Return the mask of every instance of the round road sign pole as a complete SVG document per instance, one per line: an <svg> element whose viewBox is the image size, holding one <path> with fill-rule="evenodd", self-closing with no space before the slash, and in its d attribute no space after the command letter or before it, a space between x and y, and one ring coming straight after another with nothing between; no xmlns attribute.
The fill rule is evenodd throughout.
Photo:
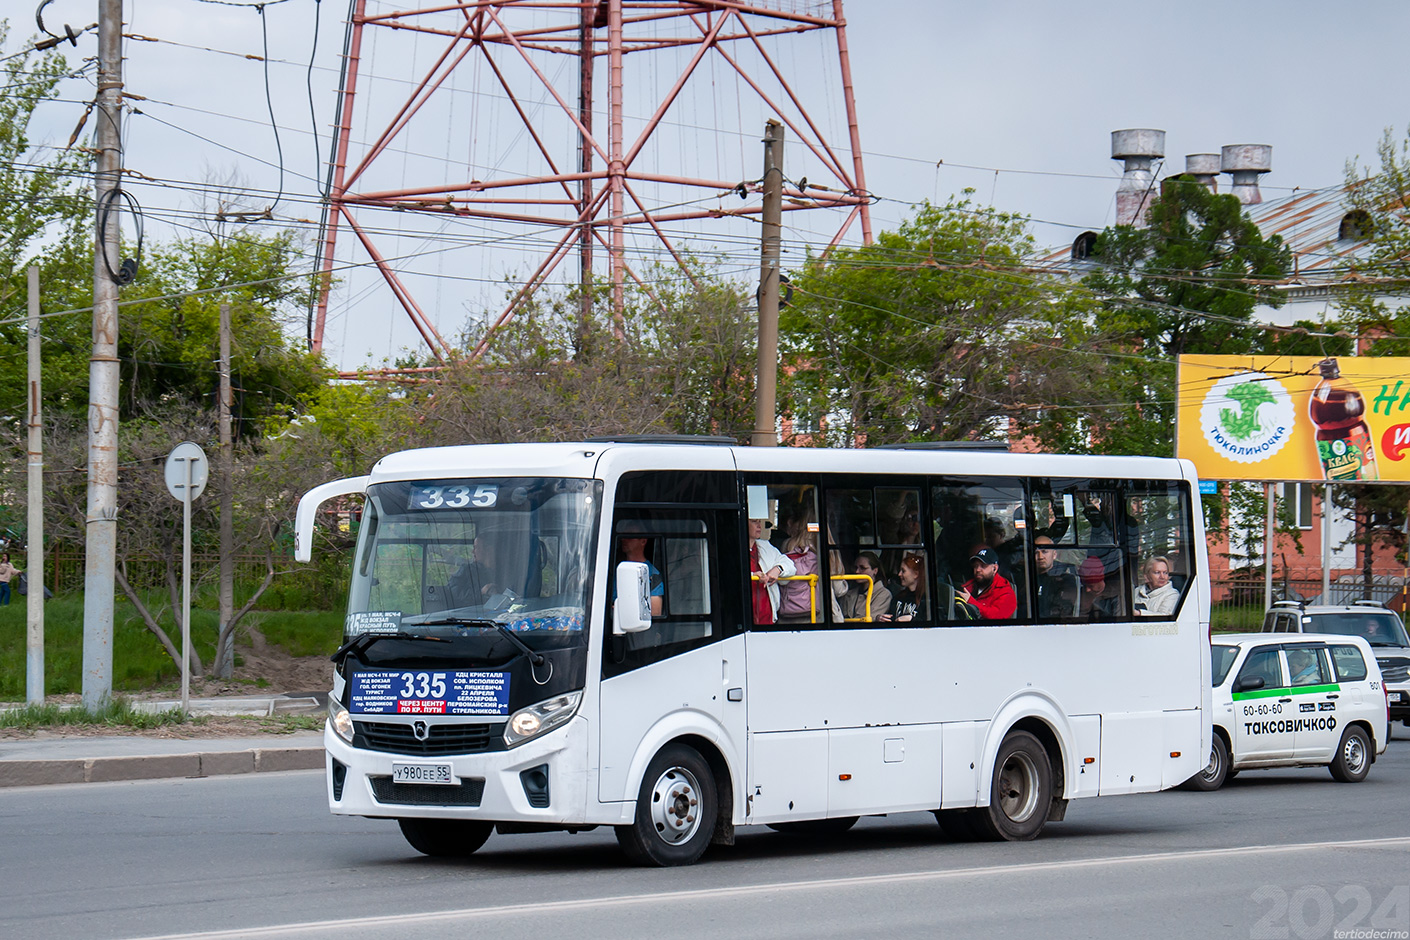
<svg viewBox="0 0 1410 940"><path fill-rule="evenodd" d="M181 708L184 715L189 712L190 663L190 578L191 556L191 515L194 469L194 460L188 459L184 461L185 477L185 486L183 492L183 584L182 611L182 685Z"/></svg>
<svg viewBox="0 0 1410 940"><path fill-rule="evenodd" d="M165 475L169 493L183 503L183 560L181 625L182 629L181 670L182 675L181 708L184 714L189 710L190 659L190 578L191 556L191 509L193 501L203 492L208 476L208 464L203 450L196 443L184 442L172 450L166 462Z"/></svg>

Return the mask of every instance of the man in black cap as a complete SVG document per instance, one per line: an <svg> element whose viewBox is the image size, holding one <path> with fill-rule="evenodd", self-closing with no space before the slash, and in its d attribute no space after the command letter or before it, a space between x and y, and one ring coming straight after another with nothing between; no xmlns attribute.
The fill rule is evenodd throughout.
<svg viewBox="0 0 1410 940"><path fill-rule="evenodd" d="M1017 609L1017 596L1012 584L999 573L999 557L992 547L983 546L976 549L971 556L972 578L964 583L960 595L961 599L977 608L983 620L1001 620L1013 618Z"/></svg>

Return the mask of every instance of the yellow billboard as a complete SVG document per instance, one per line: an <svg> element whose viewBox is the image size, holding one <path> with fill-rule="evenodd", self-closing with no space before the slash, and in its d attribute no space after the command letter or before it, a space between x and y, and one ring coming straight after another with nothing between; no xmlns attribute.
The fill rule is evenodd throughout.
<svg viewBox="0 0 1410 940"><path fill-rule="evenodd" d="M1193 460L1202 478L1218 480L1373 482L1410 482L1410 358L1320 357L1189 355L1178 358L1176 455Z"/></svg>

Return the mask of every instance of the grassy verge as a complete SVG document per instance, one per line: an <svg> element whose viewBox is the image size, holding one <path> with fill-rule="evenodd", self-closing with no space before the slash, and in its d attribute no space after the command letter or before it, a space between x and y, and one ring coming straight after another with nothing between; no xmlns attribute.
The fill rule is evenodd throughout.
<svg viewBox="0 0 1410 940"><path fill-rule="evenodd" d="M125 700L117 699L95 709L78 706L69 708L55 704L27 705L0 713L0 727L33 730L66 726L109 727L121 727L145 730L188 723L192 720L178 709L156 712L137 711Z"/></svg>
<svg viewBox="0 0 1410 940"><path fill-rule="evenodd" d="M179 669L154 635L146 627L135 607L119 594L114 606L113 689L121 693L173 686L181 681ZM81 690L83 636L83 599L80 593L58 595L45 604L45 684L47 694L75 693ZM247 616L272 644L294 656L329 655L341 642L343 615L321 611L256 611ZM25 698L27 611L24 597L0 609L0 701L16 701ZM203 664L211 662L217 635L218 617L213 604L201 608L193 597L192 620L192 643ZM158 612L157 617L176 643L181 642L164 596L151 595L148 608Z"/></svg>
<svg viewBox="0 0 1410 940"><path fill-rule="evenodd" d="M294 656L331 655L341 644L345 617L341 612L272 610L253 612L249 615L267 641Z"/></svg>
<svg viewBox="0 0 1410 940"><path fill-rule="evenodd" d="M1235 633L1257 632L1261 630L1265 612L1261 606L1233 605L1214 604L1211 610L1211 625L1214 632L1221 633Z"/></svg>
<svg viewBox="0 0 1410 940"><path fill-rule="evenodd" d="M80 706L66 707L55 704L28 705L0 712L0 729L31 731L71 728L149 730L178 726L197 728L207 727L218 723L225 728L235 727L254 733L289 734L299 731L321 730L325 719L322 714L300 714L265 717L230 717L190 716L177 709L155 712L135 710L126 700L118 699L96 709L90 709Z"/></svg>

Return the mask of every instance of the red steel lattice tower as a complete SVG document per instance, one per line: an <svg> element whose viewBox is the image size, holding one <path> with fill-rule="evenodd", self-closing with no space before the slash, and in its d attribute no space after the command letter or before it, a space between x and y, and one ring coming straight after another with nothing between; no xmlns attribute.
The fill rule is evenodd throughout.
<svg viewBox="0 0 1410 940"><path fill-rule="evenodd" d="M626 232L647 231L693 280L690 266L667 228L691 220L758 214L758 204L729 209L701 205L710 194L757 191L757 184L671 174L640 159L684 89L710 56L769 115L787 126L792 146L805 148L813 182L790 183L785 190L785 211L824 207L847 210L830 244L835 246L856 222L866 243L872 234L841 0L451 0L385 13L368 12L370 0L353 0L339 100L326 225L321 235L319 268L324 277L311 337L313 351L322 350L337 237L344 227L356 238L435 357L442 362L454 353L379 243L385 235L370 218L389 211L476 220L492 225L528 227L546 236L546 251L474 348L474 357L484 352L491 336L575 250L585 305L590 304L595 251L605 252L615 314L620 316L626 279L650 289L625 260ZM385 162L410 123L428 108L456 71L476 62L504 102L536 165L517 172L498 167L473 179L446 179L412 187L380 188L368 184L379 161ZM384 127L365 127L359 141L354 134L354 107L368 29L390 29L434 44L434 63L408 85ZM781 68L777 45L784 39L819 30L833 31L848 138L840 147L828 140L796 88L804 87ZM673 78L656 92L648 88L651 115L626 134L624 68L627 56L673 56ZM607 64L606 136L594 123L594 79L601 59ZM680 195L654 205L642 193L646 186ZM567 135L545 129L547 116L572 123ZM554 64L575 86L569 94L553 79ZM577 60L575 69L563 69L564 56Z"/></svg>

